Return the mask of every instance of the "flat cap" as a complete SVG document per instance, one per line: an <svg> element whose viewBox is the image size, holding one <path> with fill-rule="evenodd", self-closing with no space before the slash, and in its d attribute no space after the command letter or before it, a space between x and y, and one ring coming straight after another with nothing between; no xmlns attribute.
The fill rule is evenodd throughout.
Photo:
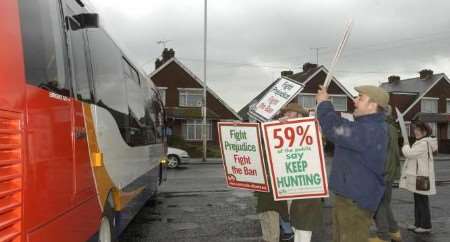
<svg viewBox="0 0 450 242"><path fill-rule="evenodd" d="M362 85L364 86L359 86L355 87L355 89L358 93L366 95L374 102L378 104L380 106L385 109L388 107L389 97L388 93L383 89L379 87L370 85Z"/></svg>
<svg viewBox="0 0 450 242"><path fill-rule="evenodd" d="M281 112L286 112L291 111L299 113L304 115L304 117L306 113L307 115L307 111L301 106L297 103L289 103L281 109Z"/></svg>

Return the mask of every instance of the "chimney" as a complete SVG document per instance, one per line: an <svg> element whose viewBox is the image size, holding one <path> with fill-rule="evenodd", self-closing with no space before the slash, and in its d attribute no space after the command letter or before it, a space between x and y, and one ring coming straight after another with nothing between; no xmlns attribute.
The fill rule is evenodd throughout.
<svg viewBox="0 0 450 242"><path fill-rule="evenodd" d="M293 75L293 71L291 70L284 70L286 71L281 71L281 76L288 76Z"/></svg>
<svg viewBox="0 0 450 242"><path fill-rule="evenodd" d="M155 62L155 70L159 68L159 67L163 65L163 63L158 57Z"/></svg>
<svg viewBox="0 0 450 242"><path fill-rule="evenodd" d="M398 83L399 80L400 82L400 76L394 75L392 75L388 77L388 82L392 84L393 83Z"/></svg>
<svg viewBox="0 0 450 242"><path fill-rule="evenodd" d="M312 69L317 68L317 64L313 64L308 62L304 64L303 63L302 69L303 67L303 72L306 72Z"/></svg>
<svg viewBox="0 0 450 242"><path fill-rule="evenodd" d="M155 62L155 69L159 68L162 65L169 60L175 56L175 52L172 48L170 49L164 48L163 52L162 53L162 58L157 58Z"/></svg>
<svg viewBox="0 0 450 242"><path fill-rule="evenodd" d="M429 69L421 69L423 70L419 71L420 79L427 79L433 76L433 70Z"/></svg>
<svg viewBox="0 0 450 242"><path fill-rule="evenodd" d="M170 59L175 56L175 51L172 49L168 50L170 49L164 48L163 53L162 51L162 56L163 60L161 61L165 62L169 60Z"/></svg>

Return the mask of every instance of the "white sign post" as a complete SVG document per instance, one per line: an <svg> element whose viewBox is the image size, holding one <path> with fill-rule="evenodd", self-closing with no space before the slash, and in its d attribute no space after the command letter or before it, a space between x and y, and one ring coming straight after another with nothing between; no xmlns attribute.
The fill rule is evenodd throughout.
<svg viewBox="0 0 450 242"><path fill-rule="evenodd" d="M352 20L350 20L348 24L343 38L339 45L335 55L333 59L328 73L325 80L324 85L323 85L325 89L327 89L330 83L334 73L334 69L346 44L350 34L352 27Z"/></svg>
<svg viewBox="0 0 450 242"><path fill-rule="evenodd" d="M263 160L263 153L260 141L261 137L260 132L260 125L257 123L219 122L218 124L219 140L226 177L228 186L233 187L265 192L269 191L266 173Z"/></svg>
<svg viewBox="0 0 450 242"><path fill-rule="evenodd" d="M263 134L265 146L271 177L272 190L274 195L275 200L301 199L325 197L329 196L325 162L319 125L316 119L310 117L306 118L291 119L283 122L278 121L263 123Z"/></svg>
<svg viewBox="0 0 450 242"><path fill-rule="evenodd" d="M403 116L397 107L394 109L396 110L397 118L398 119L401 132L403 139L403 144L410 146L408 136L406 129L406 127Z"/></svg>
<svg viewBox="0 0 450 242"><path fill-rule="evenodd" d="M249 115L253 117L257 120L263 122L270 120L279 110L293 99L299 93L304 89L304 85L289 79L282 77L277 82L271 89L271 90L264 95L254 106L249 109Z"/></svg>

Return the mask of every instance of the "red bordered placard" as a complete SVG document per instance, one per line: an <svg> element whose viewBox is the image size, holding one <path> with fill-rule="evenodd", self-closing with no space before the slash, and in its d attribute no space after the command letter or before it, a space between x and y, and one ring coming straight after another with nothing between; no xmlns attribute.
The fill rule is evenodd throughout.
<svg viewBox="0 0 450 242"><path fill-rule="evenodd" d="M263 123L263 131L266 155L267 156L273 192L275 200L301 199L327 197L329 196L327 176L321 136L319 125L317 119L308 117L310 118L305 118L291 119L283 122L277 121ZM319 175L320 177L320 186L316 184L311 185L307 184L311 179L310 173ZM298 166L303 163L308 166L314 165L315 169L309 171L305 175L307 167L303 172ZM293 162L297 164L296 169L288 169L287 162ZM297 170L296 174L286 174L286 170ZM296 161L297 154L302 155L300 160ZM307 158L302 161L304 153L307 153ZM289 161L289 155L294 158ZM293 186L290 189L288 185ZM280 145L283 141L283 146ZM285 131L289 129L290 132Z"/></svg>
<svg viewBox="0 0 450 242"><path fill-rule="evenodd" d="M269 192L269 190L266 169L263 160L264 158L262 146L260 140L261 140L260 125L256 123L230 122L219 122L218 125L219 141L227 185L231 187L244 189L263 192Z"/></svg>

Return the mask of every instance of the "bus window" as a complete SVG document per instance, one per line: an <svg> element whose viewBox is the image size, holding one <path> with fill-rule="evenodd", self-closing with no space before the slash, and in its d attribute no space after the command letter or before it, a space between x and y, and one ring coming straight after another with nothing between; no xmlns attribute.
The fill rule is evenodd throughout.
<svg viewBox="0 0 450 242"><path fill-rule="evenodd" d="M140 81L138 73L134 67L132 67L130 63L123 57L122 60L122 64L124 71L125 77L136 82L138 84L140 84Z"/></svg>
<svg viewBox="0 0 450 242"><path fill-rule="evenodd" d="M59 94L69 96L70 90L69 77L67 63L67 52L63 29L63 22L60 13L61 13L58 1L48 0L37 1L35 0L19 0L21 20L22 41L23 41L26 78L29 84L40 87Z"/></svg>
<svg viewBox="0 0 450 242"><path fill-rule="evenodd" d="M142 88L135 83L131 82L132 83L128 82L127 90L129 91L129 95L130 121L130 125L129 129L130 135L130 146L139 146L151 144L156 144L156 133L154 113L154 108L153 101L154 93L150 91L150 93L147 88Z"/></svg>
<svg viewBox="0 0 450 242"><path fill-rule="evenodd" d="M68 34L70 38L70 51L72 58L72 68L76 93L76 97L80 100L91 102L93 102L93 94L88 74L88 68L86 55L87 49L84 44L87 44L85 31L81 29L81 24L74 18L70 17L66 17L70 27L70 31ZM73 13L69 12L68 15L73 15Z"/></svg>
<svg viewBox="0 0 450 242"><path fill-rule="evenodd" d="M164 113L163 104L160 96L158 91L155 88L150 91L154 93L152 100L152 108L151 110L153 114L151 115L153 118L155 123L156 133L156 138L157 142L161 142L163 138L164 134L163 133L163 129L165 125L164 118L165 114Z"/></svg>

